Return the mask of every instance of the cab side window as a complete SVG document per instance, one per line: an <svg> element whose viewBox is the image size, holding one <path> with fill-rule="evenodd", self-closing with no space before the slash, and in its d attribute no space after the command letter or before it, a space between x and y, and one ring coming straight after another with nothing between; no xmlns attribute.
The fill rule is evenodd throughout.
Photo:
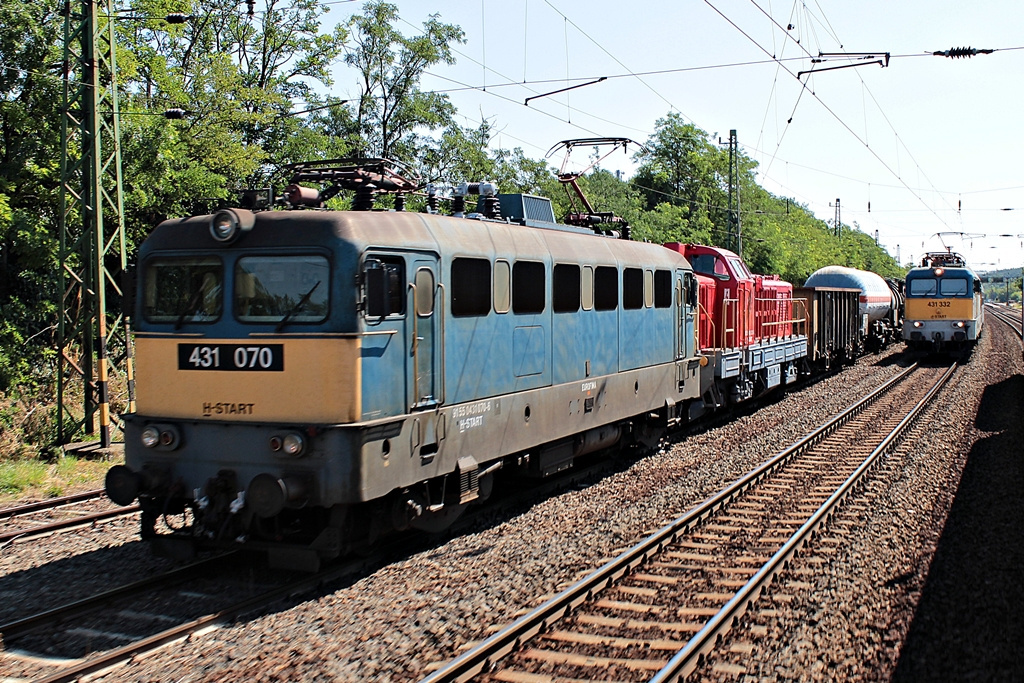
<svg viewBox="0 0 1024 683"><path fill-rule="evenodd" d="M366 292L366 302L365 309L367 317L386 317L390 315L405 315L405 296L406 284L404 259L396 256L372 256L367 258L364 264L364 277Z"/></svg>

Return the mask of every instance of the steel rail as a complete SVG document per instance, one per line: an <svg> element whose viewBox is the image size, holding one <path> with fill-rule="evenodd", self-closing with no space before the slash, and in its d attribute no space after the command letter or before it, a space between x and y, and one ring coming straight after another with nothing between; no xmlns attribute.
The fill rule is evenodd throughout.
<svg viewBox="0 0 1024 683"><path fill-rule="evenodd" d="M26 504L0 509L0 520L43 510L60 507L101 497L104 493L103 489L93 490Z"/></svg>
<svg viewBox="0 0 1024 683"><path fill-rule="evenodd" d="M155 575L133 582L69 603L19 619L0 624L0 635L6 644L35 630L48 623L57 622L92 611L107 604L111 601L121 599L154 586L168 587L194 577L200 572L238 552L234 551L205 559L162 574Z"/></svg>
<svg viewBox="0 0 1024 683"><path fill-rule="evenodd" d="M49 676L37 679L35 683L67 683L91 674L99 674L127 662L135 656L155 650L163 646L183 639L200 631L208 629L296 594L321 589L324 585L366 570L380 560L378 556L351 561L330 569L306 576L215 612L173 627L118 648L110 650L94 658L77 661ZM408 547L407 540L397 540L382 546L381 554L396 552Z"/></svg>
<svg viewBox="0 0 1024 683"><path fill-rule="evenodd" d="M918 368L914 363L834 418L675 520L552 598L434 672L421 679L420 683L450 683L466 681L487 669L541 631L557 621L638 566L683 534L688 532L735 497L763 479L795 456L809 449L858 414Z"/></svg>
<svg viewBox="0 0 1024 683"><path fill-rule="evenodd" d="M690 675L719 639L759 596L762 591L778 572L786 566L819 526L830 519L838 506L881 456L885 454L899 439L952 376L958 366L954 362L928 392L843 483L812 515L769 560L701 630L651 679L649 683L669 683Z"/></svg>
<svg viewBox="0 0 1024 683"><path fill-rule="evenodd" d="M1008 311L1000 309L988 303L987 309L996 319L1009 326L1016 335L1024 340L1024 332L1021 328L1022 323L1020 319L1012 315Z"/></svg>
<svg viewBox="0 0 1024 683"><path fill-rule="evenodd" d="M91 525L97 522L132 514L140 510L139 504L101 512L94 513L31 528L8 532L0 533L0 546L11 541L37 536L57 531Z"/></svg>

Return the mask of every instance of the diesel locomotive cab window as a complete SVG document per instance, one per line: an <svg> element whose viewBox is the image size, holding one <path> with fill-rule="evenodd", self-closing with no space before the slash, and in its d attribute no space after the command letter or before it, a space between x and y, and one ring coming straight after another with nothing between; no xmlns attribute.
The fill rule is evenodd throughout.
<svg viewBox="0 0 1024 683"><path fill-rule="evenodd" d="M753 277L746 265L741 259L729 259L734 271L741 276L747 278L751 278Z"/></svg>
<svg viewBox="0 0 1024 683"><path fill-rule="evenodd" d="M330 287L330 268L327 258L317 255L283 255L279 256L252 256L240 258L235 269L234 310L237 320L250 323L274 323L280 326L295 323L317 323L327 318Z"/></svg>
<svg viewBox="0 0 1024 683"><path fill-rule="evenodd" d="M694 271L701 274L723 278L728 278L728 271L724 262L719 258L712 254L702 254L691 257L691 264Z"/></svg>
<svg viewBox="0 0 1024 683"><path fill-rule="evenodd" d="M515 314L537 314L544 311L545 303L545 272L543 262L517 261L513 266L512 289L512 309Z"/></svg>
<svg viewBox="0 0 1024 683"><path fill-rule="evenodd" d="M452 261L451 272L451 307L452 315L457 317L484 316L490 312L491 306L491 265L489 260L470 258L457 258Z"/></svg>
<svg viewBox="0 0 1024 683"><path fill-rule="evenodd" d="M143 314L146 320L152 323L172 323L179 325L189 322L209 323L219 319L223 310L223 265L217 257L158 259L150 261L145 268Z"/></svg>
<svg viewBox="0 0 1024 683"><path fill-rule="evenodd" d="M967 279L955 278L945 278L940 281L940 294L943 296L967 296L970 291Z"/></svg>
<svg viewBox="0 0 1024 683"><path fill-rule="evenodd" d="M910 296L931 296L936 294L937 288L937 281L933 278L921 278L908 281L909 289Z"/></svg>

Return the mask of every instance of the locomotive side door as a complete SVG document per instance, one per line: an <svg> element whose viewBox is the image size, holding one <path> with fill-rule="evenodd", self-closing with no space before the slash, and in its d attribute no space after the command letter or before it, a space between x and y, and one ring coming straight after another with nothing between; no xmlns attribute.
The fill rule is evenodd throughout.
<svg viewBox="0 0 1024 683"><path fill-rule="evenodd" d="M411 386L410 407L415 410L432 407L443 402L443 369L440 362L444 355L438 349L442 345L443 305L442 286L438 281L439 266L437 257L417 255L413 261L409 282L412 331L410 347L412 381Z"/></svg>
<svg viewBox="0 0 1024 683"><path fill-rule="evenodd" d="M685 271L677 271L676 280L676 295L679 317L679 324L677 352L677 358L692 358L696 356L697 308L697 282L692 273Z"/></svg>

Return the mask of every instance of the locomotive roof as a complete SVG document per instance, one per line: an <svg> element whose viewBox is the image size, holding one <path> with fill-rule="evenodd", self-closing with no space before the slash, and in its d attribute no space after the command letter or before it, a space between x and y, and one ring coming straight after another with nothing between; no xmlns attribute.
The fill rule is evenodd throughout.
<svg viewBox="0 0 1024 683"><path fill-rule="evenodd" d="M345 242L359 252L367 248L390 248L406 251L427 251L449 255L534 258L551 258L557 261L636 265L690 269L689 263L679 254L659 245L601 236L586 230L555 224L545 227L500 221L410 212L374 211L274 210L255 213L254 227L228 246L235 248L263 248L318 245L332 247ZM210 233L210 215L163 221L146 240L142 253L157 250L223 250L226 245L213 239Z"/></svg>
<svg viewBox="0 0 1024 683"><path fill-rule="evenodd" d="M956 276L968 275L971 279L979 279L977 275L969 266L965 265L945 266L947 265L936 265L934 266L917 266L909 270L906 276L907 280L929 277ZM942 271L937 274L936 271Z"/></svg>

